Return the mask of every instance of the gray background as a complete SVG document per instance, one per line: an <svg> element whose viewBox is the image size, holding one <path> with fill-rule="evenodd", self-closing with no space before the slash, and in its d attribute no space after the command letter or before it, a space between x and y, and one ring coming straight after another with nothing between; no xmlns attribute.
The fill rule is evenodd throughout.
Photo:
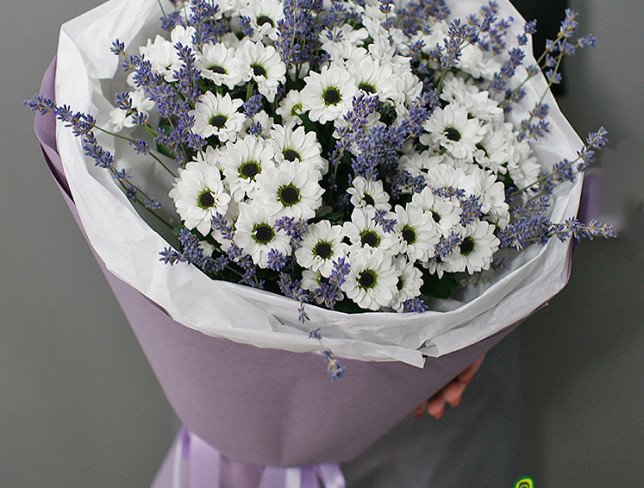
<svg viewBox="0 0 644 488"><path fill-rule="evenodd" d="M0 98L3 110L0 119L0 244L0 487L147 487L173 438L174 418L117 304L49 176L32 134L32 116L19 103L37 90L42 75L55 51L59 24L102 2L98 0L32 0L6 3L0 18ZM603 217L622 226L619 241L584 243L578 251L569 287L522 327L521 440L521 474L533 475L539 487L639 485L644 474L641 455L644 435L642 381L642 296L643 234L642 161L643 71L642 62L644 7L640 0L575 0L571 5L582 12L584 28L600 37L600 48L578 56L567 67L569 93L562 99L562 108L581 135L603 123L610 132L611 143L602 157L605 183Z"/></svg>

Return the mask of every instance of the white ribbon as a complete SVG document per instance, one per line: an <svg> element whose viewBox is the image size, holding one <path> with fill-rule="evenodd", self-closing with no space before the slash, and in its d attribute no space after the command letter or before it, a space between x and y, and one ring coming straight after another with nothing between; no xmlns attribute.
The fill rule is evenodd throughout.
<svg viewBox="0 0 644 488"><path fill-rule="evenodd" d="M174 448L174 455L172 459L172 488L221 488L222 463L235 463L227 459L217 450L197 436L184 429L177 438ZM282 468L267 466L263 467L262 476L258 488L346 488L346 483L339 466L335 464L322 464L313 466Z"/></svg>

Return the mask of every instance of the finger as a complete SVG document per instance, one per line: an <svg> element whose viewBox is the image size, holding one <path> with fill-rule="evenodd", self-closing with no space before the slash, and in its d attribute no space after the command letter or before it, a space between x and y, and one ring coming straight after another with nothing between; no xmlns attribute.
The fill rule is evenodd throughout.
<svg viewBox="0 0 644 488"><path fill-rule="evenodd" d="M417 406L414 410L413 414L415 417L420 419L421 418L424 416L425 409L427 404L424 404Z"/></svg>
<svg viewBox="0 0 644 488"><path fill-rule="evenodd" d="M461 402L462 398L464 392L467 387L467 384L460 382L452 383L446 387L443 391L443 397L447 402L450 406L454 407L458 406Z"/></svg>
<svg viewBox="0 0 644 488"><path fill-rule="evenodd" d="M467 368L460 374L459 373L458 379L462 382L468 384L472 382L476 374L480 368L484 361L486 355L482 355L471 365Z"/></svg>
<svg viewBox="0 0 644 488"><path fill-rule="evenodd" d="M437 420L441 419L445 412L445 401L441 398L432 398L427 405L427 410L428 414L435 418Z"/></svg>
<svg viewBox="0 0 644 488"><path fill-rule="evenodd" d="M473 363L467 368L459 375L459 379L464 380L462 379L467 379L471 380L478 371L483 363L486 355L482 355L477 358L475 362Z"/></svg>

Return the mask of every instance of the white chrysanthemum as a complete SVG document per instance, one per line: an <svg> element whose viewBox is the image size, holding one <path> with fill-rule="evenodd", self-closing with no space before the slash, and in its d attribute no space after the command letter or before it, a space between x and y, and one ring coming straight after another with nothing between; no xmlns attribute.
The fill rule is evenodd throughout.
<svg viewBox="0 0 644 488"><path fill-rule="evenodd" d="M439 164L444 160L444 156L436 155L430 151L425 151L421 153L414 152L401 156L399 162L400 168L406 170L413 176L418 176L424 173L431 168Z"/></svg>
<svg viewBox="0 0 644 488"><path fill-rule="evenodd" d="M316 272L308 269L304 269L302 273L302 278L301 283L302 289L312 292L316 292L327 279L321 275L323 274L319 271ZM314 295L315 302L319 304L324 304L324 297L319 295ZM344 294L338 291L336 298L338 302L344 301Z"/></svg>
<svg viewBox="0 0 644 488"><path fill-rule="evenodd" d="M420 33L415 37L413 38L413 42L422 42L423 49L423 53L428 54L435 50L437 45L444 49L444 39L448 37L449 23L445 21L440 21L431 24L431 31L428 33Z"/></svg>
<svg viewBox="0 0 644 488"><path fill-rule="evenodd" d="M347 70L338 66L329 67L324 67L320 73L313 72L304 79L306 85L301 92L303 110L309 112L309 118L313 121L324 123L338 119L344 115L351 107L353 97L357 91L354 81Z"/></svg>
<svg viewBox="0 0 644 488"><path fill-rule="evenodd" d="M410 58L412 55L411 45L409 36L401 29L397 27L391 27L389 30L390 37L394 45L398 46L398 53L404 58Z"/></svg>
<svg viewBox="0 0 644 488"><path fill-rule="evenodd" d="M362 22L371 37L375 39L386 36L387 30L381 25L386 18L386 14L382 12L375 2L366 1L365 3ZM368 4L372 2L372 6ZM389 5L393 8L392 4Z"/></svg>
<svg viewBox="0 0 644 488"><path fill-rule="evenodd" d="M369 95L377 94L381 100L389 99L393 100L398 93L393 83L394 75L392 68L388 66L383 66L369 56L359 60L350 60L347 64L347 69L352 76L357 87L361 91Z"/></svg>
<svg viewBox="0 0 644 488"><path fill-rule="evenodd" d="M456 169L461 169L464 173L469 174L475 167L472 162L464 159L456 159L445 153L442 157L441 163L448 165Z"/></svg>
<svg viewBox="0 0 644 488"><path fill-rule="evenodd" d="M291 90L281 102L279 107L275 112L282 117L282 122L284 125L291 124L302 124L302 120L299 116L303 110L301 95L297 90Z"/></svg>
<svg viewBox="0 0 644 488"><path fill-rule="evenodd" d="M241 44L238 50L238 55L243 63L247 72L246 80L253 80L257 85L259 93L265 96L271 104L275 99L279 86L286 81L286 66L274 47L250 41Z"/></svg>
<svg viewBox="0 0 644 488"><path fill-rule="evenodd" d="M505 174L507 171L506 163L508 163L509 157L509 147L508 143L513 133L502 130L494 130L492 126L487 125L485 135L481 141L476 146L476 150L474 154L474 159L476 163L483 167L492 171L496 174Z"/></svg>
<svg viewBox="0 0 644 488"><path fill-rule="evenodd" d="M364 17L377 21L377 25L380 26L382 22L388 19L395 19L397 16L396 9L396 5L393 1L388 5L388 9L384 12L382 8L379 0L367 0L364 2Z"/></svg>
<svg viewBox="0 0 644 488"><path fill-rule="evenodd" d="M367 55L367 50L360 47L369 37L369 32L365 29L354 29L350 24L344 24L340 27L333 27L328 29L324 29L320 34L320 41L324 50L329 53L334 61L345 61L354 57L348 53L355 52L361 51L359 57L363 57ZM349 54L348 56L339 53ZM357 49L354 52L352 48Z"/></svg>
<svg viewBox="0 0 644 488"><path fill-rule="evenodd" d="M278 0L254 0L249 2L244 2L248 5L240 10L240 15L244 16L249 18L251 26L254 32L252 38L256 41L261 41L265 36L274 41L278 39L278 21L282 19L284 15L283 6L282 2Z"/></svg>
<svg viewBox="0 0 644 488"><path fill-rule="evenodd" d="M417 148L416 141L412 139L407 139L403 144L400 150L401 154L405 155L409 155L417 152Z"/></svg>
<svg viewBox="0 0 644 488"><path fill-rule="evenodd" d="M135 126L134 119L132 115L128 115L128 111L118 108L114 108L110 113L110 120L111 130L118 133L122 131L125 127L130 128Z"/></svg>
<svg viewBox="0 0 644 488"><path fill-rule="evenodd" d="M314 292L320 288L321 283L323 279L322 273L319 271L313 271L309 269L304 269L302 273L302 277L301 284L302 289L307 291ZM323 297L316 297L316 301L319 305L323 303Z"/></svg>
<svg viewBox="0 0 644 488"><path fill-rule="evenodd" d="M232 99L229 94L223 96L219 94L214 94L208 91L199 98L194 110L188 113L195 118L195 123L193 128L193 132L205 138L215 136L219 138L220 142L233 141L237 139L238 132L242 129L245 118L244 114L237 112L244 102L240 99Z"/></svg>
<svg viewBox="0 0 644 488"><path fill-rule="evenodd" d="M327 42L323 44L323 48L329 55L333 63L337 65L344 65L353 62L357 62L368 57L368 53L365 48L357 46L349 41L338 41L336 42Z"/></svg>
<svg viewBox="0 0 644 488"><path fill-rule="evenodd" d="M225 15L233 14L240 9L240 0L209 0L208 3L213 4L217 7L217 10L212 17L216 20L220 20ZM186 23L188 23L188 19L191 13L191 0L171 0L176 7L180 18ZM246 4L246 0L242 1Z"/></svg>
<svg viewBox="0 0 644 488"><path fill-rule="evenodd" d="M205 151L201 151L196 154L195 161L200 163L213 165L217 167L223 175L222 154L222 149L218 147L216 148L212 146L207 146Z"/></svg>
<svg viewBox="0 0 644 488"><path fill-rule="evenodd" d="M174 201L178 213L188 229L196 229L204 236L210 234L212 217L217 213L226 214L231 197L225 192L220 173L215 165L191 162L186 165L185 169L180 170L180 174L169 194Z"/></svg>
<svg viewBox="0 0 644 488"><path fill-rule="evenodd" d="M476 78L482 78L490 80L494 77L494 74L500 72L501 64L489 54L485 53L479 46L468 44L461 51L461 55L457 63L457 67Z"/></svg>
<svg viewBox="0 0 644 488"><path fill-rule="evenodd" d="M237 57L235 48L225 46L222 42L218 44L204 44L201 55L197 56L196 65L200 70L202 77L211 81L218 86L224 85L231 89L242 83L246 74L244 71L243 65Z"/></svg>
<svg viewBox="0 0 644 488"><path fill-rule="evenodd" d="M263 205L242 204L240 208L240 215L236 222L234 241L243 251L245 255L249 255L257 266L267 268L267 260L269 252L273 249L285 256L289 256L292 251L289 237L285 232L275 228L276 216Z"/></svg>
<svg viewBox="0 0 644 488"><path fill-rule="evenodd" d="M351 222L344 222L344 234L350 239L353 251L363 248L379 249L393 255L397 254L399 243L395 232L386 232L374 219L376 210L372 208L357 208L352 211ZM389 219L396 219L395 214L391 213L386 217Z"/></svg>
<svg viewBox="0 0 644 488"><path fill-rule="evenodd" d="M270 137L271 131L274 125L274 119L268 115L266 111L262 110L250 118L246 118L242 131L242 134L259 136L263 138L267 138Z"/></svg>
<svg viewBox="0 0 644 488"><path fill-rule="evenodd" d="M502 109L495 100L489 98L487 91L482 91L475 95L467 97L463 104L472 116L480 120L494 124L495 127L502 126L504 119L504 113Z"/></svg>
<svg viewBox="0 0 644 488"><path fill-rule="evenodd" d="M466 80L452 73L448 73L444 80L441 93L440 98L450 103L455 103L464 107L470 115L483 121L492 123L496 126L503 123L504 117L503 110L496 101L490 98L488 91L481 91L471 79Z"/></svg>
<svg viewBox="0 0 644 488"><path fill-rule="evenodd" d="M461 207L450 199L434 195L430 188L425 188L422 192L414 194L412 198L412 203L418 206L427 212L430 212L432 218L436 224L442 236L448 236L456 226L460 224L462 210Z"/></svg>
<svg viewBox="0 0 644 488"><path fill-rule="evenodd" d="M448 264L443 261L440 257L435 257L427 262L421 264L424 269L427 269L430 275L437 275L438 279L442 278L445 272L451 272Z"/></svg>
<svg viewBox="0 0 644 488"><path fill-rule="evenodd" d="M206 241L199 241L198 245L203 253L203 255L207 257L211 257L215 251L216 247L208 242Z"/></svg>
<svg viewBox="0 0 644 488"><path fill-rule="evenodd" d="M413 264L403 257L400 257L395 260L395 265L398 277L397 289L391 307L398 312L404 312L404 303L408 300L418 297L421 293L420 290L423 285L422 272L417 268Z"/></svg>
<svg viewBox="0 0 644 488"><path fill-rule="evenodd" d="M304 127L294 128L294 126L286 126L274 125L271 133L271 137L270 141L274 148L278 164L286 162L298 162L304 167L310 170L316 170L325 175L328 170L328 162L321 155L322 148L317 139L315 132L306 132Z"/></svg>
<svg viewBox="0 0 644 488"><path fill-rule="evenodd" d="M170 82L174 81L174 71L180 68L180 60L177 52L174 48L171 42L159 35L158 34L154 40L148 39L147 45L139 48L140 54L144 56L146 60L151 63L152 70L164 77L166 81Z"/></svg>
<svg viewBox="0 0 644 488"><path fill-rule="evenodd" d="M469 225L464 229L461 235L462 239L460 246L457 246L450 255L443 259L448 272L462 272L466 271L470 274L489 269L494 254L499 248L500 242L494 234L495 227L487 222L480 221Z"/></svg>
<svg viewBox="0 0 644 488"><path fill-rule="evenodd" d="M374 111L368 115L364 124L363 128L367 131L378 125L385 127L385 123L380 122L381 115L379 111ZM334 121L335 130L333 134L333 138L339 139L341 136L340 129L348 126L349 122L342 116ZM355 155L359 155L359 150L357 145L355 142L347 147L347 151Z"/></svg>
<svg viewBox="0 0 644 488"><path fill-rule="evenodd" d="M411 262L420 261L426 261L435 256L435 247L438 243L440 239L440 234L437 226L432 218L431 213L425 211L419 206L413 204L409 204L404 208L398 204L395 209L397 220L394 228L400 237L400 244L399 251L406 254Z"/></svg>
<svg viewBox="0 0 644 488"><path fill-rule="evenodd" d="M146 114L155 108L155 102L148 98L145 93L143 89L138 89L131 92L132 107L138 111Z"/></svg>
<svg viewBox="0 0 644 488"><path fill-rule="evenodd" d="M397 73L393 80L394 85L395 85L392 98L395 104L398 117L399 116L404 117L409 114L407 107L413 102L419 98L423 89L423 84L416 75L415 75L410 71L403 71L402 73Z"/></svg>
<svg viewBox="0 0 644 488"><path fill-rule="evenodd" d="M369 52L372 57L384 66L389 66L396 72L410 70L410 58L398 54L397 46L392 44L386 30L382 29L383 34L376 37L374 37L374 42L369 45Z"/></svg>
<svg viewBox="0 0 644 488"><path fill-rule="evenodd" d="M341 287L346 296L361 308L376 311L382 308L391 306L397 291L398 278L396 269L393 263L392 257L379 250L363 249L351 254L350 259L351 266L349 274Z"/></svg>
<svg viewBox="0 0 644 488"><path fill-rule="evenodd" d="M363 177L355 177L352 183L352 186L348 188L347 193L351 195L351 202L355 208L374 208L380 210L390 210L391 206L389 203L389 196L384 190L382 180L368 180Z"/></svg>
<svg viewBox="0 0 644 488"><path fill-rule="evenodd" d="M186 47L193 47L193 41L196 30L193 26L185 27L181 25L177 25L171 32L171 42L174 46L179 43Z"/></svg>
<svg viewBox="0 0 644 488"><path fill-rule="evenodd" d="M505 200L505 188L504 183L497 181L495 174L476 168L467 176L464 188L468 194L475 195L481 205L481 211L489 217L490 221L501 227L506 227L510 220L509 206Z"/></svg>
<svg viewBox="0 0 644 488"><path fill-rule="evenodd" d="M427 186L432 189L440 189L444 188L463 189L466 184L470 181L463 170L455 168L446 164L437 164L428 168L426 175Z"/></svg>
<svg viewBox="0 0 644 488"><path fill-rule="evenodd" d="M419 138L422 143L430 147L440 146L451 157L460 160L472 161L476 146L483 138L484 130L478 120L468 118L468 111L463 107L456 104L451 104L443 108L436 109L423 128L428 132Z"/></svg>
<svg viewBox="0 0 644 488"><path fill-rule="evenodd" d="M319 271L323 277L329 278L334 266L334 261L341 257L345 257L348 251L348 245L342 242L344 237L342 225L332 226L329 221L324 220L318 223L310 225L301 243L301 247L295 251L295 256L298 264L304 268L314 271Z"/></svg>
<svg viewBox="0 0 644 488"><path fill-rule="evenodd" d="M512 180L518 189L523 189L533 185L538 181L541 169L537 159L534 155L528 142L524 140L510 145L510 153L508 169Z"/></svg>
<svg viewBox="0 0 644 488"><path fill-rule="evenodd" d="M153 71L163 76L166 81L171 82L175 81L174 72L180 69L182 64L177 51L174 46L178 43L180 43L187 47L192 47L192 40L195 30L193 27L186 28L182 26L176 26L171 33L171 40L169 41L161 36L157 35L153 42L150 38L145 46L140 47L139 51L151 64Z"/></svg>
<svg viewBox="0 0 644 488"><path fill-rule="evenodd" d="M307 76L311 70L311 66L309 62L303 62L300 64L290 64L287 71L287 77L291 79L295 79L300 80Z"/></svg>
<svg viewBox="0 0 644 488"><path fill-rule="evenodd" d="M307 220L315 217L315 211L321 207L324 190L319 183L320 175L318 171L304 167L298 163L287 162L279 166L265 169L257 178L257 191L254 198L257 203L264 205L277 215Z"/></svg>
<svg viewBox="0 0 644 488"><path fill-rule="evenodd" d="M240 46L241 42L241 41L234 32L230 32L223 35L219 43L223 44L229 47L232 47L236 49ZM237 12L238 7L237 6L235 12Z"/></svg>
<svg viewBox="0 0 644 488"><path fill-rule="evenodd" d="M336 42L347 42L355 46L360 45L369 38L369 33L365 28L356 29L349 24L343 24L341 27L335 26L331 28L324 29L320 34L319 40L323 45Z"/></svg>
<svg viewBox="0 0 644 488"><path fill-rule="evenodd" d="M241 203L247 196L253 197L258 186L257 179L266 169L274 167L274 152L271 146L262 139L254 136L247 136L239 139L234 143L228 143L221 155L223 171L226 178L225 182L234 200Z"/></svg>
<svg viewBox="0 0 644 488"><path fill-rule="evenodd" d="M443 80L440 96L441 99L449 103L458 103L464 105L464 101L470 96L476 95L479 91L479 89L471 78L466 79L451 72L448 72Z"/></svg>
<svg viewBox="0 0 644 488"><path fill-rule="evenodd" d="M110 112L110 121L113 129L116 133L122 131L124 127L128 128L132 128L136 126L135 117L136 113L141 113L148 116L150 111L154 109L156 103L147 98L143 89L137 89L129 93L132 104L133 113L128 114L128 111L118 108L116 108Z"/></svg>

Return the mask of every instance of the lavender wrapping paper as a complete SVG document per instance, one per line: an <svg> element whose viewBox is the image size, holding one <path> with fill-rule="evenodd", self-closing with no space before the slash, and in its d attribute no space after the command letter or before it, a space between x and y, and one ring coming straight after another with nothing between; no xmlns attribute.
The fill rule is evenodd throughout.
<svg viewBox="0 0 644 488"><path fill-rule="evenodd" d="M183 326L170 318L164 311L136 290L111 274L96 257L171 405L180 419L189 429L218 450L229 460L240 463L285 467L350 462L412 412L414 407L436 392L479 356L490 349L514 329L518 324L472 346L438 358L428 358L424 369L393 362L381 363L344 360L348 374L342 381L331 382L324 370L324 364L318 355L259 348L209 336ZM35 129L49 167L70 209L82 231L56 149L54 118L50 115L36 118ZM54 97L55 61L43 79L41 94Z"/></svg>

